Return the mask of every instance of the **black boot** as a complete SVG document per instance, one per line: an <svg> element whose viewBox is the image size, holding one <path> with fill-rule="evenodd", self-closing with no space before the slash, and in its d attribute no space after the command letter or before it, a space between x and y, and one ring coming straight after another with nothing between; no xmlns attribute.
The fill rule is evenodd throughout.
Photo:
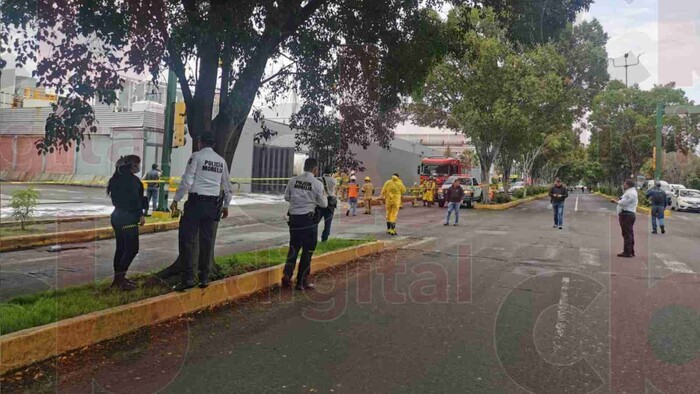
<svg viewBox="0 0 700 394"><path fill-rule="evenodd" d="M113 282L110 287L125 291L130 291L136 289L136 284L125 279L125 273L115 273L114 276Z"/></svg>
<svg viewBox="0 0 700 394"><path fill-rule="evenodd" d="M386 223L387 227L387 234L391 234L391 223L387 221Z"/></svg>
<svg viewBox="0 0 700 394"><path fill-rule="evenodd" d="M665 226L660 226L661 232L663 234L665 234Z"/></svg>

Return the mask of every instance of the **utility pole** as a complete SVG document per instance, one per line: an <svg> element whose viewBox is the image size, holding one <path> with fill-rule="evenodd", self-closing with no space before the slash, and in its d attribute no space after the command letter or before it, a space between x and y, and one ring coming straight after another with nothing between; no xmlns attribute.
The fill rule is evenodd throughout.
<svg viewBox="0 0 700 394"><path fill-rule="evenodd" d="M171 156L173 140L174 119L176 95L176 76L173 71L169 71L168 75L164 128L161 164L162 174L161 179L165 179L169 181L171 168ZM169 183L159 183L159 194L158 211L168 211L168 193Z"/></svg>
<svg viewBox="0 0 700 394"><path fill-rule="evenodd" d="M628 71L629 67L631 67L636 66L640 64L639 60L643 53L638 56L637 57L636 63L632 64L628 64L628 59L630 54L629 52L624 55L624 65L618 65L615 63L615 59L611 59L613 62L613 67L618 68L625 68L625 83L627 87L629 87L628 80Z"/></svg>
<svg viewBox="0 0 700 394"><path fill-rule="evenodd" d="M665 111L665 103L657 103L657 114L656 141L656 147L655 168L654 179L657 181L661 179L662 171L662 156L663 152L662 143L663 116Z"/></svg>

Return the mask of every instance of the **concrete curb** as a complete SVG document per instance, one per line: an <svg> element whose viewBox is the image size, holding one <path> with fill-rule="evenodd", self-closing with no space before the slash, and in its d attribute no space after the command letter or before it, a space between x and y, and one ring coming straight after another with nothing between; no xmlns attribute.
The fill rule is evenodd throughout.
<svg viewBox="0 0 700 394"><path fill-rule="evenodd" d="M637 206L637 213L643 214L646 215L651 216L651 208L641 206ZM598 192L593 193L608 200L616 197L611 196L603 194ZM665 210L664 212L664 216L667 217L671 217L673 212L669 210Z"/></svg>
<svg viewBox="0 0 700 394"><path fill-rule="evenodd" d="M59 233L28 235L21 236L0 238L0 252L4 252L21 250L50 245L61 244L67 244L89 242L98 240L114 238L114 230L110 227L96 229L71 231ZM139 228L139 233L144 234L162 232L179 228L179 221L171 221L173 222L153 223L147 224Z"/></svg>
<svg viewBox="0 0 700 394"><path fill-rule="evenodd" d="M73 350L82 348L129 333L138 329L223 303L242 298L278 284L282 277L284 264L275 266L213 282L206 290L196 288L184 293L171 293L121 306L72 318L53 323L0 336L0 374L32 364ZM313 258L314 273L344 264L357 258L401 247L401 241L390 242L378 241L320 255Z"/></svg>
<svg viewBox="0 0 700 394"><path fill-rule="evenodd" d="M542 194L534 196L531 197L527 197L523 199L502 204L496 204L492 205L486 204L476 204L476 209L490 210L499 211L507 210L518 206L523 204L542 199L548 196L547 194Z"/></svg>

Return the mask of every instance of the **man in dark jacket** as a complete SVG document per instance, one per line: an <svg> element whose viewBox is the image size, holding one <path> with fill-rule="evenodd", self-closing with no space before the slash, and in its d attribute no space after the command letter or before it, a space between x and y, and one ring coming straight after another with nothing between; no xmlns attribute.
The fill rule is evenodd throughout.
<svg viewBox="0 0 700 394"><path fill-rule="evenodd" d="M661 183L656 180L655 186L647 191L646 196L651 201L652 210L651 214L652 226L652 234L658 234L657 229L657 218L662 234L665 234L665 215L664 215L667 204L667 196L665 192L661 187Z"/></svg>
<svg viewBox="0 0 700 394"><path fill-rule="evenodd" d="M551 201L553 209L554 217L554 224L553 228L563 229L563 220L564 204L565 200L568 196L568 192L567 188L563 185L560 178L556 178L554 186L550 190L549 194Z"/></svg>
<svg viewBox="0 0 700 394"><path fill-rule="evenodd" d="M454 226L458 226L459 218L459 212L461 204L464 198L464 190L461 186L459 178L455 180L451 187L445 191L445 198L448 204L448 209L444 225L448 227L452 211L455 213L455 221Z"/></svg>

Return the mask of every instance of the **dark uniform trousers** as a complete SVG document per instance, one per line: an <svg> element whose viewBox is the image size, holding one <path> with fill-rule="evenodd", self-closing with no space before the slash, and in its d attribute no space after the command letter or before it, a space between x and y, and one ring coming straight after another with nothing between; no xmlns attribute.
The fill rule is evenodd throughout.
<svg viewBox="0 0 700 394"><path fill-rule="evenodd" d="M624 241L624 248L623 253L631 255L635 255L634 248L634 226L636 219L636 214L632 212L624 211L619 214L619 221Z"/></svg>
<svg viewBox="0 0 700 394"><path fill-rule="evenodd" d="M193 265L193 256L194 248L197 238L199 241L199 248L198 265L200 281L208 280L209 268L210 261L213 257L213 237L215 222L219 220L219 210L218 197L204 196L199 196L195 194L190 194L184 206L184 212L179 225L179 252L183 261L182 282L193 282L194 278Z"/></svg>
<svg viewBox="0 0 700 394"><path fill-rule="evenodd" d="M116 248L113 263L114 271L116 276L124 277L130 266L133 260L139 251L139 224L140 213L127 211L120 209L115 209L111 216L111 224L115 232L116 244Z"/></svg>
<svg viewBox="0 0 700 394"><path fill-rule="evenodd" d="M297 283L304 283L310 272L311 260L317 244L318 230L318 223L314 222L313 214L305 215L289 215L290 242L289 249L284 269L284 275L291 278L293 274L299 252L301 251L301 256L299 266L297 273Z"/></svg>

